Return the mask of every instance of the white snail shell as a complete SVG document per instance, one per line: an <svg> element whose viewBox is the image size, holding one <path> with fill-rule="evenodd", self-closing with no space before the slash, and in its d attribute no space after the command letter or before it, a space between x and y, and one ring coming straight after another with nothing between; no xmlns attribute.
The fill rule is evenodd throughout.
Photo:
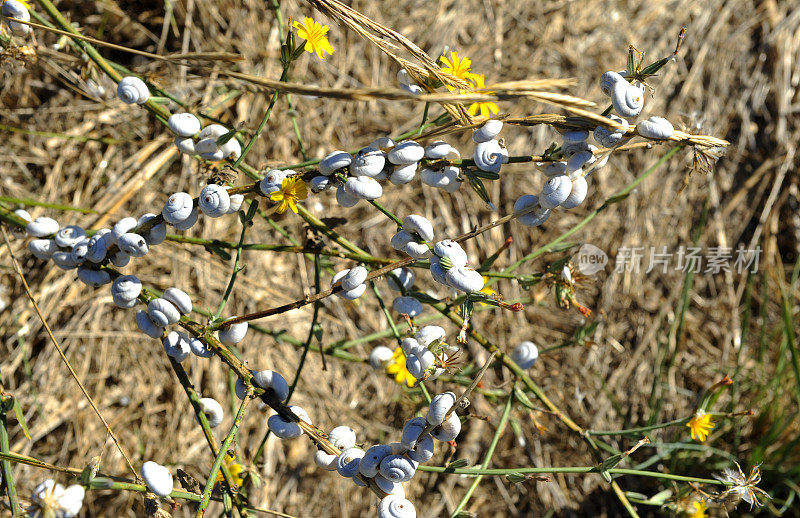
<svg viewBox="0 0 800 518"><path fill-rule="evenodd" d="M448 158L455 159L460 158L460 153L450 144L442 140L438 140L425 147L424 152L424 156L429 159L436 160Z"/></svg>
<svg viewBox="0 0 800 518"><path fill-rule="evenodd" d="M424 346L420 345L416 339L412 337L405 337L401 342L401 348L406 357L416 353L417 351L421 351L426 349Z"/></svg>
<svg viewBox="0 0 800 518"><path fill-rule="evenodd" d="M175 137L174 144L178 149L181 152L188 155L196 155L195 142L192 137Z"/></svg>
<svg viewBox="0 0 800 518"><path fill-rule="evenodd" d="M477 144L473 154L473 159L477 167L483 171L490 172L499 173L501 167L505 160L503 150L497 140L491 139Z"/></svg>
<svg viewBox="0 0 800 518"><path fill-rule="evenodd" d="M467 255L458 242L448 239L446 239L438 242L434 245L433 252L437 257L449 259L453 266L466 266L468 260Z"/></svg>
<svg viewBox="0 0 800 518"><path fill-rule="evenodd" d="M141 294L142 286L141 282L135 275L123 275L114 280L111 289L112 298L115 304L121 308L132 308L138 301L137 297Z"/></svg>
<svg viewBox="0 0 800 518"><path fill-rule="evenodd" d="M362 266L356 266L348 271L348 272L342 279L341 284L343 291L349 291L354 289L365 282L368 272L366 268Z"/></svg>
<svg viewBox="0 0 800 518"><path fill-rule="evenodd" d="M616 83L612 94L612 104L617 113L624 117L633 117L637 116L641 113L644 103L644 91L642 86L635 86L625 81Z"/></svg>
<svg viewBox="0 0 800 518"><path fill-rule="evenodd" d="M617 72L613 71L609 71L604 73L601 77L600 82L600 86L601 90L606 96L610 97L613 95L613 91L616 84L623 82L627 82L623 76Z"/></svg>
<svg viewBox="0 0 800 518"><path fill-rule="evenodd" d="M153 338L160 338L163 330L155 324L146 311L140 310L135 314L135 318L137 325L142 332Z"/></svg>
<svg viewBox="0 0 800 518"><path fill-rule="evenodd" d="M278 414L274 414L268 420L268 427L276 436L282 439L291 439L296 438L303 434L302 429L298 423L293 421L288 421L284 419ZM296 417L312 425L309 415L300 407L294 405L289 407Z"/></svg>
<svg viewBox="0 0 800 518"><path fill-rule="evenodd" d="M157 298L152 300L148 304L148 308L147 312L149 316L156 325L163 327L176 323L180 320L180 313L176 307L170 302L162 298Z"/></svg>
<svg viewBox="0 0 800 518"><path fill-rule="evenodd" d="M263 370L259 371L251 371L253 375L253 382L259 387L266 390L268 389L272 389L279 400L283 402L287 400L289 396L289 387L287 382L281 374L271 370Z"/></svg>
<svg viewBox="0 0 800 518"><path fill-rule="evenodd" d="M58 230L53 238L56 244L60 247L71 247L86 238L86 233L83 228L75 225L69 225Z"/></svg>
<svg viewBox="0 0 800 518"><path fill-rule="evenodd" d="M14 214L28 223L32 221L32 217L29 212L23 209L18 209L14 211Z"/></svg>
<svg viewBox="0 0 800 518"><path fill-rule="evenodd" d="M224 416L224 411L222 406L214 398L199 398L199 404L201 411L205 413L210 427L214 428L218 426L222 423Z"/></svg>
<svg viewBox="0 0 800 518"><path fill-rule="evenodd" d="M88 253L89 247L89 239L84 239L79 242L73 245L70 253L74 261L80 264L83 263Z"/></svg>
<svg viewBox="0 0 800 518"><path fill-rule="evenodd" d="M6 0L2 4L2 17L15 18L26 22L30 21L30 13L23 3L14 0ZM21 37L30 33L31 27L25 24L8 20L4 20L13 35Z"/></svg>
<svg viewBox="0 0 800 518"><path fill-rule="evenodd" d="M408 454L407 454L410 459L419 463L423 463L426 462L432 458L435 452L435 447L433 439L430 435L426 435L423 439L419 440L413 449L409 450Z"/></svg>
<svg viewBox="0 0 800 518"><path fill-rule="evenodd" d="M428 423L435 426L441 425L444 421L447 413L452 407L457 399L454 393L450 392L445 392L440 394L439 394L432 399L426 418Z"/></svg>
<svg viewBox="0 0 800 518"><path fill-rule="evenodd" d="M109 229L101 229L90 238L89 239L89 246L86 257L87 260L93 263L100 263L105 259L109 244L109 240L106 236L112 235Z"/></svg>
<svg viewBox="0 0 800 518"><path fill-rule="evenodd" d="M389 162L395 165L406 165L416 163L424 157L425 151L421 145L412 140L404 140L395 145L389 152L387 157Z"/></svg>
<svg viewBox="0 0 800 518"><path fill-rule="evenodd" d="M563 141L565 142L576 143L586 141L588 138L589 134L587 130L567 130L563 135Z"/></svg>
<svg viewBox="0 0 800 518"><path fill-rule="evenodd" d="M558 162L542 162L536 163L536 167L541 171L548 177L556 176L558 175L565 174L566 168L566 162L560 161Z"/></svg>
<svg viewBox="0 0 800 518"><path fill-rule="evenodd" d="M580 151L571 156L567 164L565 173L570 179L574 179L583 174L583 170L582 169L584 165L590 165L596 161L596 159L591 151L585 150L587 151Z"/></svg>
<svg viewBox="0 0 800 518"><path fill-rule="evenodd" d="M370 352L369 361L371 367L376 370L383 370L387 362L391 360L393 356L393 351L389 348L385 346L377 346Z"/></svg>
<svg viewBox="0 0 800 518"><path fill-rule="evenodd" d="M503 126L503 122L499 120L494 119L488 121L482 126L473 131L472 138L473 142L480 143L487 142L495 138L501 131Z"/></svg>
<svg viewBox="0 0 800 518"><path fill-rule="evenodd" d="M438 257L434 256L431 259L430 272L435 281L441 284L447 285L446 280L446 272L439 262Z"/></svg>
<svg viewBox="0 0 800 518"><path fill-rule="evenodd" d="M182 314L189 314L192 310L192 301L188 294L178 288L170 287L165 290L162 296L162 298L172 303L178 310Z"/></svg>
<svg viewBox="0 0 800 518"><path fill-rule="evenodd" d="M152 461L147 461L142 466L140 471L142 478L150 491L161 497L167 497L172 491L173 483L173 479L171 474L167 468Z"/></svg>
<svg viewBox="0 0 800 518"><path fill-rule="evenodd" d="M528 212L518 217L517 219L521 224L532 227L541 225L547 220L550 214L550 209L545 209L539 206L539 200L537 196L528 194L529 195L524 195L517 199L514 205L514 213L520 213L532 207L536 207L530 212Z"/></svg>
<svg viewBox="0 0 800 518"><path fill-rule="evenodd" d="M479 291L484 288L484 281L482 275L474 269L463 266L458 266L448 269L445 278L446 284L460 291L468 293Z"/></svg>
<svg viewBox="0 0 800 518"><path fill-rule="evenodd" d="M453 166L447 166L440 170L435 170L427 168L423 168L420 173L420 177L423 183L435 187L447 190L449 192L453 192L459 188L461 183L458 179L459 169Z"/></svg>
<svg viewBox="0 0 800 518"><path fill-rule="evenodd" d="M136 218L130 217L125 217L119 221L112 227L110 235L106 239L110 242L108 243L116 244L121 236L126 233L127 233L136 228L137 224Z"/></svg>
<svg viewBox="0 0 800 518"><path fill-rule="evenodd" d="M414 236L404 230L400 230L391 237L390 244L395 250L402 251L405 246L410 242L414 241Z"/></svg>
<svg viewBox="0 0 800 518"><path fill-rule="evenodd" d="M409 450L414 448L420 435L427 424L426 418L421 417L415 417L405 422L402 430L400 442L404 448Z"/></svg>
<svg viewBox="0 0 800 518"><path fill-rule="evenodd" d="M338 170L346 168L352 163L352 156L348 153L344 151L336 150L325 156L319 163L319 172L323 175L328 176Z"/></svg>
<svg viewBox="0 0 800 518"><path fill-rule="evenodd" d="M201 123L197 117L190 113L177 113L170 116L167 122L170 130L180 137L191 137L201 131Z"/></svg>
<svg viewBox="0 0 800 518"><path fill-rule="evenodd" d="M336 295L347 300L353 300L360 297L365 292L366 288L366 284L357 284L356 287L350 290L343 290L336 293ZM349 274L350 270L349 269L338 272L334 277L331 282L331 286L335 285L339 281Z"/></svg>
<svg viewBox="0 0 800 518"><path fill-rule="evenodd" d="M538 357L538 348L532 341L524 341L517 345L510 355L512 360L523 369L528 369L533 366Z"/></svg>
<svg viewBox="0 0 800 518"><path fill-rule="evenodd" d="M116 267L121 268L127 265L130 261L131 256L122 250L118 250L117 252L113 254L110 258L111 263Z"/></svg>
<svg viewBox="0 0 800 518"><path fill-rule="evenodd" d="M381 462L384 458L393 453L392 448L388 445L379 444L368 448L359 463L359 472L365 476L369 477L373 477L378 474L378 470Z"/></svg>
<svg viewBox="0 0 800 518"><path fill-rule="evenodd" d="M227 214L230 207L230 196L225 187L215 184L209 184L202 189L198 199L198 204L201 211L208 216L214 218Z"/></svg>
<svg viewBox="0 0 800 518"><path fill-rule="evenodd" d="M206 344L199 339L195 337L189 337L189 346L193 354L201 358L208 358L214 355L212 350L208 348Z"/></svg>
<svg viewBox="0 0 800 518"><path fill-rule="evenodd" d="M378 518L416 518L416 512L412 503L408 500L398 495L389 494L380 501L378 509Z"/></svg>
<svg viewBox="0 0 800 518"><path fill-rule="evenodd" d="M241 322L220 328L218 333L219 339L223 344L231 346L237 344L242 341L248 329L248 322Z"/></svg>
<svg viewBox="0 0 800 518"><path fill-rule="evenodd" d="M416 175L417 165L416 161L411 163L399 165L395 165L389 178L390 182L395 185L402 185L411 182Z"/></svg>
<svg viewBox="0 0 800 518"><path fill-rule="evenodd" d="M401 483L397 482L392 482L379 474L374 477L374 481L377 486L386 493L392 495L396 495L400 497L405 497L405 492L404 488Z"/></svg>
<svg viewBox="0 0 800 518"><path fill-rule="evenodd" d="M434 237L434 231L432 223L426 218L421 215L407 215L403 220L403 229L406 231L415 233L425 241L431 241Z"/></svg>
<svg viewBox="0 0 800 518"><path fill-rule="evenodd" d="M59 251L55 251L51 257L52 261L60 268L66 270L72 269L77 267L79 263L73 258L71 252Z"/></svg>
<svg viewBox="0 0 800 518"><path fill-rule="evenodd" d="M149 248L145 239L141 235L133 233L126 233L119 237L117 244L119 249L132 257L143 257L149 252Z"/></svg>
<svg viewBox="0 0 800 518"><path fill-rule="evenodd" d="M364 457L365 452L359 448L352 447L342 451L337 460L337 464L336 468L339 474L347 478L352 477L358 474L360 460Z"/></svg>
<svg viewBox="0 0 800 518"><path fill-rule="evenodd" d="M569 195L572 187L572 183L567 175L558 175L550 178L544 185L538 199L540 206L546 209L551 209L559 205L565 201Z"/></svg>
<svg viewBox="0 0 800 518"><path fill-rule="evenodd" d="M401 250L402 251L415 259L419 259L420 260L428 258L430 255L430 250L425 243L420 243L414 240L411 240L404 245Z"/></svg>
<svg viewBox="0 0 800 518"><path fill-rule="evenodd" d="M422 379L428 367L429 367L435 362L435 357L432 352L425 350L418 350L406 356L406 367L410 374L416 379Z"/></svg>
<svg viewBox="0 0 800 518"><path fill-rule="evenodd" d="M355 197L368 200L372 200L382 197L383 191L381 184L371 177L365 176L356 176L348 178L344 185L344 188L347 193Z"/></svg>
<svg viewBox="0 0 800 518"><path fill-rule="evenodd" d="M361 198L352 195L346 191L343 185L339 185L336 192L336 200L339 205L345 208L349 208L355 206L359 202Z"/></svg>
<svg viewBox="0 0 800 518"><path fill-rule="evenodd" d="M174 225L188 219L192 213L193 207L193 199L188 193L182 192L178 192L172 194L168 199L162 212L162 216L167 223Z"/></svg>
<svg viewBox="0 0 800 518"><path fill-rule="evenodd" d="M431 431L431 435L436 439L442 442L447 442L455 439L461 431L461 422L456 413L454 411L447 420L439 426L436 427Z"/></svg>
<svg viewBox="0 0 800 518"><path fill-rule="evenodd" d="M323 450L318 450L315 452L314 459L315 463L321 468L328 471L336 471L336 463L338 459L338 455L329 454Z"/></svg>
<svg viewBox="0 0 800 518"><path fill-rule="evenodd" d="M390 137L381 137L377 138L369 144L369 147L377 148L383 150L389 149L395 147L395 143Z"/></svg>
<svg viewBox="0 0 800 518"><path fill-rule="evenodd" d="M594 139L600 144L605 147L611 147L615 146L621 142L625 136L625 131L607 128L603 126L598 126L593 133ZM607 117L613 121L623 126L624 130L628 130L629 124L627 120L610 113Z"/></svg>
<svg viewBox="0 0 800 518"><path fill-rule="evenodd" d="M326 190L333 185L329 177L321 175L319 175L312 178L309 184L310 188L314 192L321 192Z"/></svg>
<svg viewBox="0 0 800 518"><path fill-rule="evenodd" d="M31 500L39 505L35 507L43 509L57 510L57 518L73 518L78 515L81 509L85 495L85 490L82 486L76 485L72 485L65 489L61 484L56 484L53 479L48 479L37 485L32 494ZM38 511L32 510L34 514Z"/></svg>
<svg viewBox="0 0 800 518"><path fill-rule="evenodd" d="M265 174L264 178L259 181L259 191L265 196L269 197L272 192L276 192L281 189L283 180L294 171L287 170L271 169Z"/></svg>
<svg viewBox="0 0 800 518"><path fill-rule="evenodd" d="M58 247L52 239L35 239L28 243L28 249L33 255L39 259L44 260L50 259L55 252L58 251Z"/></svg>
<svg viewBox="0 0 800 518"><path fill-rule="evenodd" d="M79 267L77 273L79 279L89 286L96 288L111 282L111 278L109 273L105 271L92 269L84 267Z"/></svg>
<svg viewBox="0 0 800 518"><path fill-rule="evenodd" d="M185 231L192 227L197 221L199 213L199 210L197 206L194 206L191 211L188 217L184 220L174 223L173 225L176 230Z"/></svg>
<svg viewBox="0 0 800 518"><path fill-rule="evenodd" d="M167 334L163 341L164 351L177 362L179 363L185 360L190 355L191 351L188 338L183 332L172 331Z"/></svg>
<svg viewBox="0 0 800 518"><path fill-rule="evenodd" d="M446 331L441 326L433 325L429 325L423 327L416 332L414 336L420 345L427 347L432 343L436 341L443 341L446 337Z"/></svg>
<svg viewBox="0 0 800 518"><path fill-rule="evenodd" d="M636 130L638 134L644 137L654 139L669 139L674 133L674 127L668 120L662 117L654 116L646 120L637 123Z"/></svg>
<svg viewBox="0 0 800 518"><path fill-rule="evenodd" d="M29 236L40 238L55 234L59 229L59 225L57 221L48 217L38 217L26 225L26 231Z"/></svg>
<svg viewBox="0 0 800 518"><path fill-rule="evenodd" d="M162 222L155 225L148 231L142 234L149 246L154 246L162 243L166 237L166 224ZM150 213L146 213L137 220L137 226L140 226L157 217L157 215Z"/></svg>
<svg viewBox="0 0 800 518"><path fill-rule="evenodd" d="M144 104L149 99L150 95L148 88L144 81L137 77L128 76L121 79L117 87L117 97L123 102L127 104Z"/></svg>
<svg viewBox="0 0 800 518"><path fill-rule="evenodd" d="M393 299L393 308L399 313L408 315L411 317L415 317L422 313L423 309L422 304L415 298L407 296L403 296Z"/></svg>
<svg viewBox="0 0 800 518"><path fill-rule="evenodd" d="M563 156L568 159L575 154L579 152L589 150L589 145L587 141L580 141L576 142L564 142L561 149Z"/></svg>
<svg viewBox="0 0 800 518"><path fill-rule="evenodd" d="M221 160L225 157L225 153L217 143L217 139L229 132L228 128L219 124L212 124L202 129L198 135L198 140L195 146L195 150L202 158L214 161ZM231 140L236 140L232 138Z"/></svg>
<svg viewBox="0 0 800 518"><path fill-rule="evenodd" d="M408 290L412 288L416 279L416 275L412 269L403 267L387 274L386 278L390 289L394 291L401 291L401 286L403 290Z"/></svg>
<svg viewBox="0 0 800 518"><path fill-rule="evenodd" d="M588 185L587 180L582 175L572 180L572 188L570 193L566 200L560 205L566 209L572 209L582 204L586 197L588 192Z"/></svg>
<svg viewBox="0 0 800 518"><path fill-rule="evenodd" d="M354 447L356 443L356 435L354 430L347 426L337 426L328 435L329 441L341 450L345 450Z"/></svg>
<svg viewBox="0 0 800 518"><path fill-rule="evenodd" d="M416 472L416 467L415 462L404 456L398 455L390 455L381 460L379 471L382 476L393 482L405 482L411 479Z"/></svg>
<svg viewBox="0 0 800 518"><path fill-rule="evenodd" d="M382 172L386 162L385 154L377 148L368 147L360 150L355 156L349 166L350 173L355 176L362 176L375 177Z"/></svg>
<svg viewBox="0 0 800 518"><path fill-rule="evenodd" d="M229 196L230 202L230 206L228 210L228 215L239 211L244 201L244 194L230 194Z"/></svg>
<svg viewBox="0 0 800 518"><path fill-rule="evenodd" d="M223 155L223 158L230 158L234 159L238 158L241 154L241 145L234 135L233 137L223 144L219 148Z"/></svg>

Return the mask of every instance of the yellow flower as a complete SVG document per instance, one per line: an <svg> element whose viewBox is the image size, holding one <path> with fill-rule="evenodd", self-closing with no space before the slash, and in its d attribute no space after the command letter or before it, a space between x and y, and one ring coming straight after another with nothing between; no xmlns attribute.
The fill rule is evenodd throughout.
<svg viewBox="0 0 800 518"><path fill-rule="evenodd" d="M468 110L469 114L474 116L480 112L480 115L485 118L490 118L492 114L496 114L499 112L499 108L497 104L491 101L483 101L479 102L476 102L471 105ZM473 81L475 84L475 88L483 88L485 79L483 74L479 75L473 75ZM492 92L484 92L491 94Z"/></svg>
<svg viewBox="0 0 800 518"><path fill-rule="evenodd" d="M685 425L690 428L691 438L699 440L700 442L704 442L714 427L714 424L712 420L712 416L702 411L698 411L696 415Z"/></svg>
<svg viewBox="0 0 800 518"><path fill-rule="evenodd" d="M288 177L283 179L281 189L270 194L271 201L281 202L276 210L278 214L283 214L289 208L295 213L297 213L297 202L308 198L308 192L306 184L298 177Z"/></svg>
<svg viewBox="0 0 800 518"><path fill-rule="evenodd" d="M335 50L330 44L326 35L330 28L315 21L309 17L305 17L303 23L295 21L292 26L297 29L299 37L306 40L304 50L310 53L316 52L321 61L325 59L324 51L331 55Z"/></svg>
<svg viewBox="0 0 800 518"><path fill-rule="evenodd" d="M481 292L489 297L496 294L496 291L494 290L489 286L483 286L485 287L480 290L480 294ZM485 276L483 276L484 283L488 282L489 278ZM486 306L487 304L483 302L478 302L482 306Z"/></svg>
<svg viewBox="0 0 800 518"><path fill-rule="evenodd" d="M241 486L244 482L242 474L245 471L243 466L237 462L235 456L226 455L223 461L231 474L233 481L237 486ZM221 471L217 475L216 482L219 483L225 480Z"/></svg>
<svg viewBox="0 0 800 518"><path fill-rule="evenodd" d="M708 516L704 513L708 508L705 503L701 502L694 502L693 505L695 510L690 516L690 518L705 518Z"/></svg>
<svg viewBox="0 0 800 518"><path fill-rule="evenodd" d="M17 0L21 3L22 3L29 11L31 8L29 1L30 0ZM4 0L2 1L0 1L0 5L1 5L6 1Z"/></svg>
<svg viewBox="0 0 800 518"><path fill-rule="evenodd" d="M388 374L393 375L396 383L401 384L405 383L409 387L413 387L416 381L416 379L408 372L406 365L406 358L401 348L396 348L392 357L387 364L386 371Z"/></svg>
<svg viewBox="0 0 800 518"><path fill-rule="evenodd" d="M441 69L441 71L465 80L469 80L476 75L470 72L471 66L471 61L467 58L459 58L458 53L452 50L450 54L451 56L449 60L447 57L440 57L441 61L444 65ZM451 91L455 89L447 84L447 88Z"/></svg>

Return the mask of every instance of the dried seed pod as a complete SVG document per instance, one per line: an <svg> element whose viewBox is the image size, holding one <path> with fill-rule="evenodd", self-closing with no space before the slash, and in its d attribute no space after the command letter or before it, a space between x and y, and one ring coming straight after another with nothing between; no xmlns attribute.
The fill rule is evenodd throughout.
<svg viewBox="0 0 800 518"><path fill-rule="evenodd" d="M426 417L428 423L435 426L441 425L444 421L447 413L452 407L457 399L454 393L449 391L437 395L432 399Z"/></svg>
<svg viewBox="0 0 800 518"><path fill-rule="evenodd" d="M360 460L364 457L365 452L359 448L352 447L342 451L337 460L337 472L344 477L350 478L358 474Z"/></svg>
<svg viewBox="0 0 800 518"><path fill-rule="evenodd" d="M26 231L29 236L39 238L46 237L56 233L59 229L59 225L57 221L48 217L38 217L26 225Z"/></svg>
<svg viewBox="0 0 800 518"><path fill-rule="evenodd" d="M193 199L188 193L182 192L178 192L172 194L168 199L162 212L162 216L167 223L174 225L183 222L189 218L193 210Z"/></svg>
<svg viewBox="0 0 800 518"><path fill-rule="evenodd" d="M341 450L345 450L354 447L356 443L356 435L353 429L347 426L337 426L328 435L329 441Z"/></svg>
<svg viewBox="0 0 800 518"><path fill-rule="evenodd" d="M328 176L341 169L347 168L352 163L352 156L348 153L344 151L336 150L325 156L319 163L319 172L323 175Z"/></svg>
<svg viewBox="0 0 800 518"><path fill-rule="evenodd" d="M144 81L137 77L127 76L120 80L117 87L117 97L123 102L127 104L142 104L146 103L150 96L148 88Z"/></svg>
<svg viewBox="0 0 800 518"><path fill-rule="evenodd" d="M393 482L405 482L411 479L416 472L416 467L415 462L405 456L397 455L390 455L381 460L379 471L382 476Z"/></svg>
<svg viewBox="0 0 800 518"><path fill-rule="evenodd" d="M172 132L181 137L191 137L201 131L201 124L198 118L190 113L177 113L172 115L168 119L168 127Z"/></svg>
<svg viewBox="0 0 800 518"><path fill-rule="evenodd" d="M150 491L161 497L167 497L172 491L173 483L173 479L171 474L167 468L152 461L147 461L142 466L140 471L142 478Z"/></svg>
<svg viewBox="0 0 800 518"><path fill-rule="evenodd" d="M218 426L222 423L224 416L224 411L221 405L214 398L199 398L199 404L201 411L205 413L210 427L214 428Z"/></svg>
<svg viewBox="0 0 800 518"><path fill-rule="evenodd" d="M380 501L378 509L378 518L416 518L416 512L412 503L403 497L393 494L389 494Z"/></svg>
<svg viewBox="0 0 800 518"><path fill-rule="evenodd" d="M393 308L399 313L408 315L413 318L422 313L423 309L422 304L415 298L408 296L402 296L394 299L393 302Z"/></svg>
<svg viewBox="0 0 800 518"><path fill-rule="evenodd" d="M202 189L198 199L198 204L201 211L208 216L214 218L227 214L230 204L230 196L225 187L215 184L209 184Z"/></svg>
<svg viewBox="0 0 800 518"><path fill-rule="evenodd" d="M248 322L242 322L240 323L232 324L219 329L218 333L219 341L226 345L232 346L242 341L248 330Z"/></svg>
<svg viewBox="0 0 800 518"><path fill-rule="evenodd" d="M524 341L517 345L510 355L512 360L523 369L528 369L533 366L538 357L538 348L532 341Z"/></svg>
<svg viewBox="0 0 800 518"><path fill-rule="evenodd" d="M480 127L473 131L472 138L473 142L478 143L488 142L496 137L501 131L503 126L503 122L499 120L494 119L487 121Z"/></svg>
<svg viewBox="0 0 800 518"><path fill-rule="evenodd" d="M162 298L170 302L178 309L181 314L189 314L192 310L192 301L188 294L178 288L170 287L165 290L162 296Z"/></svg>
<svg viewBox="0 0 800 518"><path fill-rule="evenodd" d="M532 227L538 226L544 223L549 217L550 213L550 209L545 209L540 206L538 197L534 195L524 195L517 199L514 205L514 213L520 213L532 207L536 207L531 211L516 217L521 224Z"/></svg>

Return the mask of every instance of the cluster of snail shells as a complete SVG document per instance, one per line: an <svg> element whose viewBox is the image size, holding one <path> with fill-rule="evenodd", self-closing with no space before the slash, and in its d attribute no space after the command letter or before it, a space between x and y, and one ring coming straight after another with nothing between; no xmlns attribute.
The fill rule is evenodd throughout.
<svg viewBox="0 0 800 518"><path fill-rule="evenodd" d="M418 380L428 380L432 381L438 378L446 369L437 365L437 359L435 351L442 356L441 360L446 360L450 350L444 342L446 335L445 331L441 326L429 325L419 329L413 337L404 338L401 343L401 348L406 358L406 368L413 377ZM370 359L372 363L372 354Z"/></svg>
<svg viewBox="0 0 800 518"><path fill-rule="evenodd" d="M473 159L476 165L480 170L488 172L499 173L502 165L508 162L509 157L508 152L496 139L502 129L503 125L502 121L496 120L489 120L473 132L472 139L476 146L473 153Z"/></svg>
<svg viewBox="0 0 800 518"><path fill-rule="evenodd" d="M209 184L202 189L196 205L191 195L185 192L177 192L170 195L161 213L164 221L181 231L186 231L196 223L200 212L209 217L215 218L234 213L240 209L244 199L243 194L229 194L227 187L214 184Z"/></svg>
<svg viewBox="0 0 800 518"><path fill-rule="evenodd" d="M348 300L353 300L362 296L366 290L366 286L365 282L368 275L367 269L361 265L356 267L337 272L332 279L331 284L332 287L341 282L341 291L335 292L338 297Z"/></svg>
<svg viewBox="0 0 800 518"><path fill-rule="evenodd" d="M31 27L25 24L10 20L12 18L26 22L30 21L30 14L26 6L17 0L5 0L2 4L1 12L4 24L6 25L10 33L16 36L23 37L27 35L31 32Z"/></svg>
<svg viewBox="0 0 800 518"><path fill-rule="evenodd" d="M241 156L241 146L238 140L233 136L220 145L217 140L224 135L228 134L231 130L220 124L211 124L201 129L201 124L198 118L190 113L177 113L170 116L167 122L170 130L176 135L174 143L180 152L189 155L198 155L205 160L218 161L230 158L235 159Z"/></svg>
<svg viewBox="0 0 800 518"><path fill-rule="evenodd" d="M434 243L431 259L430 272L434 280L439 283L462 292L471 293L480 291L484 286L483 276L477 271L467 266L468 260L467 255L458 242L448 239Z"/></svg>

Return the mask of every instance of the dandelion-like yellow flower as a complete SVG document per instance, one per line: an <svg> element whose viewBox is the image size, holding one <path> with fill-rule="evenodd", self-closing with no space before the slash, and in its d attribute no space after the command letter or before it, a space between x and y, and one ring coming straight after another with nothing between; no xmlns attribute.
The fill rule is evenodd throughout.
<svg viewBox="0 0 800 518"><path fill-rule="evenodd" d="M332 55L334 49L330 44L326 35L330 28L315 21L309 17L305 17L303 23L295 21L292 26L297 29L298 36L306 40L304 50L310 53L316 53L321 60L325 59L325 52Z"/></svg>
<svg viewBox="0 0 800 518"><path fill-rule="evenodd" d="M694 502L693 505L695 509L690 516L690 518L707 518L705 512L708 508L706 504L702 502Z"/></svg>
<svg viewBox="0 0 800 518"><path fill-rule="evenodd" d="M697 411L699 412L685 425L690 428L690 433L693 440L699 440L700 442L704 442L710 433L710 431L715 427L711 415L701 411Z"/></svg>
<svg viewBox="0 0 800 518"><path fill-rule="evenodd" d="M471 104L468 110L468 113L473 116L479 114L485 118L489 118L493 115L499 113L499 108L497 104L491 101L482 101ZM483 88L485 79L484 74L479 75L473 75L472 79L476 88ZM494 92L485 92L490 94Z"/></svg>
<svg viewBox="0 0 800 518"><path fill-rule="evenodd" d="M460 58L455 50L450 52L450 59L444 56L440 58L443 65L441 71L462 79L467 81L473 78L476 75L470 72L471 66L471 61L467 58ZM447 84L447 88L451 91L455 89Z"/></svg>
<svg viewBox="0 0 800 518"><path fill-rule="evenodd" d="M386 371L388 374L393 375L396 383L401 384L405 383L409 387L413 387L416 381L416 379L409 372L406 366L406 359L405 355L400 347L395 349L392 357L387 364Z"/></svg>
<svg viewBox="0 0 800 518"><path fill-rule="evenodd" d="M481 292L489 297L496 294L496 291L489 286L483 286L485 287L480 290L480 294ZM489 281L489 277L483 276L484 284L485 284ZM483 302L478 302L482 306L486 306L487 304Z"/></svg>
<svg viewBox="0 0 800 518"><path fill-rule="evenodd" d="M30 0L17 0L21 3L29 10L31 9L30 2ZM1 5L6 1L4 0L2 1L0 1L0 5Z"/></svg>
<svg viewBox="0 0 800 518"><path fill-rule="evenodd" d="M237 486L241 486L244 481L242 475L244 471L244 467L236 461L236 456L226 455L223 461L227 467L232 476L233 481ZM217 475L216 482L219 483L225 480L221 471Z"/></svg>
<svg viewBox="0 0 800 518"><path fill-rule="evenodd" d="M283 179L281 189L270 194L271 201L281 202L276 210L278 214L283 214L289 207L294 213L298 213L297 202L308 198L308 190L304 181L298 177L288 177Z"/></svg>

